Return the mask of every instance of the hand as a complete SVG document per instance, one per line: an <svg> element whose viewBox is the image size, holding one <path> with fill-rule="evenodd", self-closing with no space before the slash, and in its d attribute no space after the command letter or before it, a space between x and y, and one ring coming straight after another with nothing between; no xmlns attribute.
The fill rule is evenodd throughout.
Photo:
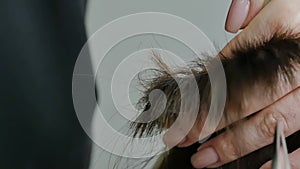
<svg viewBox="0 0 300 169"><path fill-rule="evenodd" d="M222 51L223 55L230 56L232 50L238 45L243 45L243 43L260 44L271 39L275 34L282 34L288 32L291 34L299 34L300 30L300 0L288 0L290 1L282 0L233 0L227 19L225 28L230 32L237 32L240 28L244 28L244 30L228 43ZM248 2L250 2L250 6L247 7Z"/></svg>
<svg viewBox="0 0 300 169"><path fill-rule="evenodd" d="M300 101L300 87L281 99L256 114L248 120L243 121L242 123L201 145L198 152L193 155L191 159L192 163L195 168L213 167L217 167L246 155L273 142L276 122L281 121L284 125L285 135L288 136L297 131L300 130L300 115L298 105ZM300 148L294 152L290 154L290 161L293 166L297 166L296 168L300 167L299 157L300 153ZM263 167L266 168L271 168L270 162Z"/></svg>
<svg viewBox="0 0 300 169"><path fill-rule="evenodd" d="M273 140L275 125L278 120L283 121L285 125L285 132L286 136L300 130L300 126L298 122L300 119L300 114L297 109L300 98L300 88L296 90L272 104L272 99L262 104L270 103L271 105L261 111L249 119L230 130L209 141L202 145L197 153L191 157L192 163L196 168L209 167L216 167L234 160L271 143ZM271 39L275 34L279 35L287 32L291 35L296 34L300 32L300 0L272 0L268 4L263 0L251 0L249 5L247 0L234 0L227 18L226 29L231 32L235 32L241 28L245 28L242 32L233 39L222 51L223 54L230 57L232 49L239 45L243 45L243 43L260 44ZM244 109L243 118L261 107L262 103L254 98L250 105L249 109ZM299 169L300 165L299 159L300 157L300 150L297 150L290 154L291 165ZM261 168L270 168L270 162ZM236 139L237 132L239 137L242 141Z"/></svg>

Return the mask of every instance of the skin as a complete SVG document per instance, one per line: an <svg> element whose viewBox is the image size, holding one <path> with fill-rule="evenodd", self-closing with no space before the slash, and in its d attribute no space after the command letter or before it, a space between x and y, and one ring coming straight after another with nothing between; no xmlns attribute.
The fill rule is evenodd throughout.
<svg viewBox="0 0 300 169"><path fill-rule="evenodd" d="M222 61L227 81L227 104L225 107L224 118L219 127L220 129L226 126L226 122L230 123L236 121L232 115L237 115L235 118L252 114L252 112L260 112L243 120L238 127L231 128L224 134L221 130L213 135L220 134L217 146L222 147L202 146L199 151L205 154L197 157L197 161L209 163L213 160L218 160L219 154L207 157L214 149L227 153L229 149L233 152L232 156L244 155L250 153L248 147L263 146L272 142L273 138L276 121L282 120L289 121L297 118L296 110L294 105L300 101L294 94L295 94L300 83L300 39L285 39L279 37L274 39L259 47L245 47L233 52L236 55L228 59L222 58ZM195 76L198 84L201 98L201 107L198 114L199 120L185 138L179 143L178 147L187 147L185 148L174 148L167 154L164 165L159 166L161 169L174 168L192 168L189 159L199 146L199 144L193 144L199 140L199 134L202 130L203 120L209 111L205 107L210 101L210 88L206 86L209 82L206 72L198 72L194 69ZM164 71L170 69L162 62L157 62L160 67L159 72L166 72L158 74L156 78L148 82L149 86L145 91L145 99L140 100L147 105L142 111L141 117L147 117L156 111L149 111L152 105L154 110L156 103L160 104L159 99L152 99L150 106L147 97L153 89L158 89L163 91L168 99L166 110L154 123L144 124L146 123L138 124L134 127L138 132L145 127L145 132L142 134L152 133L155 124L160 124L160 121L166 118L170 120L170 125L164 123L167 128L172 125L172 114L166 112L178 113L178 105L180 105L180 94L191 94L186 91L194 91L186 88L185 92L178 94L176 82L169 74L172 74L176 76L176 72ZM272 145L267 149L263 148L256 152L247 155L246 158L240 158L236 161L221 168L258 168L265 162L270 159L273 152ZM172 148L172 142L180 141L182 133L180 127L175 131L168 130L165 136L165 143ZM289 142L289 150L292 151L298 148L297 140L300 138L289 137L292 142ZM293 98L288 101L289 105L282 104L282 99ZM284 83L283 78L288 78L294 82ZM197 65L199 65L191 68L201 67L202 62L200 60ZM190 79L187 75L182 80L186 82ZM176 68L182 73L185 69ZM250 139L246 137L248 134L253 135ZM194 104L192 99L187 103ZM291 71L292 75L283 70ZM286 125L289 129L292 125ZM213 147L208 150L204 150L209 147ZM299 132L295 135L300 137ZM255 135L255 133L260 133L260 135ZM241 144L241 148L236 146ZM251 165L249 167L249 161L251 161ZM159 56L155 57L159 60ZM287 136L291 133L286 133Z"/></svg>
<svg viewBox="0 0 300 169"><path fill-rule="evenodd" d="M264 108L248 120L243 122L234 128L216 137L201 145L200 150L191 157L191 162L195 168L213 167L217 167L232 161L261 148L271 143L273 138L274 130L272 130L277 121L282 121L285 125L285 134L288 136L300 130L299 120L300 122L300 114L297 109L300 99L300 88L290 91L282 92L282 97L278 96L278 100L272 100L264 99L263 105L260 98L253 97L248 99L249 107L244 109L242 117L245 117L253 113L257 110ZM300 33L300 0L289 0L288 3L284 0L273 0L268 3L261 0L251 0L250 7L243 7L249 12L244 12L240 10L238 12L247 14L246 17L241 15L242 18L234 18L234 12L236 6L232 5L230 10L225 28L231 32L235 32L241 28L245 29L231 41L222 51L226 56L230 56L232 51L237 45L250 40L254 44L260 44L268 40L273 36L282 32L288 31L292 34ZM199 135L199 126L195 126L185 140L180 146L185 147L196 142L195 138ZM300 148L288 155L293 168L300 168L300 162L296 159L300 159ZM240 133L244 142L234 141L235 135L232 133ZM264 169L271 168L270 161L261 167ZM221 126L229 125L224 122ZM282 11L278 16L278 11ZM286 87L282 86L283 90ZM243 22L237 23L234 22Z"/></svg>

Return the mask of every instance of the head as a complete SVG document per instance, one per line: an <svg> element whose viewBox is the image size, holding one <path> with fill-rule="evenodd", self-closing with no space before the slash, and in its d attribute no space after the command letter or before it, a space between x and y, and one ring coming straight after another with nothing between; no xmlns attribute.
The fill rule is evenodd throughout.
<svg viewBox="0 0 300 169"><path fill-rule="evenodd" d="M224 110L222 120L231 123L236 121L241 118L244 109L248 106L247 99L257 96L257 92L261 96L271 98L276 97L278 87L283 83L292 87L297 85L295 74L300 67L300 38L297 36L288 36L288 33L280 36L275 36L270 40L264 43L257 45L253 45L250 43L244 43L233 49L231 56L226 56L221 53L217 56L221 60L225 73L227 84L226 88L227 92L226 101ZM200 131L204 120L208 115L210 106L219 106L217 105L211 105L212 89L207 70L214 69L214 59L200 60L196 60L187 67L178 67L176 68L168 67L160 57L159 54L154 52L154 59L160 69L152 70L156 77L146 80L141 79L142 84L145 86L144 96L139 101L138 108L142 111L138 119L143 119L157 116L156 107L161 105L160 98L151 98L150 93L154 90L158 89L163 92L167 100L163 112L154 120L148 123L138 122L133 122L134 136L139 137L153 135L164 131L170 127L179 115L181 102L182 91L189 91L189 86L185 84L185 90L179 90L178 80L188 82L191 78L196 79L199 93L200 101L196 122L193 128ZM192 168L189 158L196 150L198 136L192 135L196 132L189 132L186 137L191 140L190 143L196 143L186 148L176 148L171 149L160 166L161 169L173 168ZM251 157L252 163L261 164L272 157L265 154L273 154L270 148L263 151L257 151L255 155ZM237 162L226 165L231 168L240 166L244 169L243 164ZM214 135L222 132L225 130L218 130ZM239 162L247 163L249 169L247 159ZM186 114L191 114L196 112L182 112ZM190 100L189 103L194 105L194 100ZM208 119L213 123L214 119ZM177 165L173 166L175 160ZM167 162L171 160L174 162ZM253 162L254 159L257 163Z"/></svg>

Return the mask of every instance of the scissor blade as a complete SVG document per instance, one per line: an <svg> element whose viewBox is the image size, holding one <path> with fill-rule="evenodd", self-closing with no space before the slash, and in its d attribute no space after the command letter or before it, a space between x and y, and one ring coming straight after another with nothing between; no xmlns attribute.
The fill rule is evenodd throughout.
<svg viewBox="0 0 300 169"><path fill-rule="evenodd" d="M274 137L275 152L272 163L272 169L291 169L288 157L288 152L285 138L284 133L283 127L282 123L278 123L276 127L275 138Z"/></svg>

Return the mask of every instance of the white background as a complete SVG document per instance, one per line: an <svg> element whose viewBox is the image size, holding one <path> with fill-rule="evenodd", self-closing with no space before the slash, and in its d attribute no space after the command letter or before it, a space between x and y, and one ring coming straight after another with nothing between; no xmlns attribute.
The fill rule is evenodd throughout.
<svg viewBox="0 0 300 169"><path fill-rule="evenodd" d="M153 0L149 1L139 0L89 0L88 2L86 20L86 26L89 37L96 31L104 25L113 20L126 15L141 12L160 12L169 13L187 19L202 30L218 48L222 48L234 35L226 32L224 28L226 17L231 1L229 0L189 0L185 1L181 0ZM95 145L93 146L90 169L105 169L112 168L112 160L110 166L108 161L114 159L114 156ZM126 166L121 164L120 168Z"/></svg>

